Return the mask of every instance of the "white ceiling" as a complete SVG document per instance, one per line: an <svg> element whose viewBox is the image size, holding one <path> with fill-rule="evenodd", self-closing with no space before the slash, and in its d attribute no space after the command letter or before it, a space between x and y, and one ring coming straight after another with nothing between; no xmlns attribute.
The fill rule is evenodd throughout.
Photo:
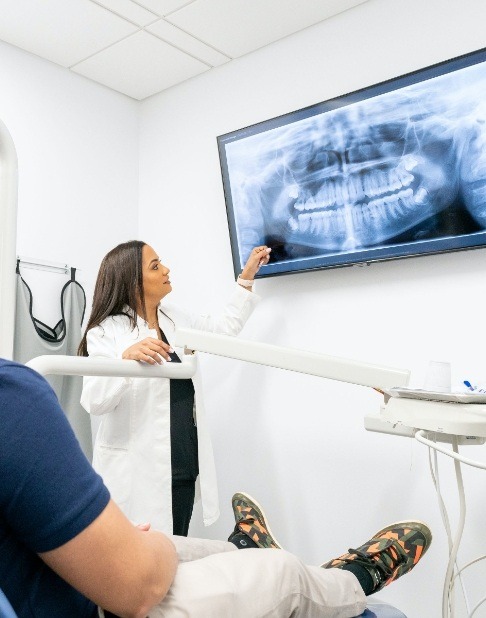
<svg viewBox="0 0 486 618"><path fill-rule="evenodd" d="M0 39L53 62L135 99L141 100L190 78L235 59L367 1L362 0L0 0Z"/></svg>

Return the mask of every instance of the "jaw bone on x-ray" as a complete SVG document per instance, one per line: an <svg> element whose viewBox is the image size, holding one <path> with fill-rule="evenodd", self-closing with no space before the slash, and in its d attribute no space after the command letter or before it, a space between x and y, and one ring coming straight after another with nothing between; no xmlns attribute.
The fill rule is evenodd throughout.
<svg viewBox="0 0 486 618"><path fill-rule="evenodd" d="M226 150L241 262L245 261L253 246L265 243L275 248L274 259L286 260L338 252L350 252L383 244L396 244L429 238L470 233L486 228L486 104L484 100L486 81L486 66L480 64L322 113L227 144Z"/></svg>

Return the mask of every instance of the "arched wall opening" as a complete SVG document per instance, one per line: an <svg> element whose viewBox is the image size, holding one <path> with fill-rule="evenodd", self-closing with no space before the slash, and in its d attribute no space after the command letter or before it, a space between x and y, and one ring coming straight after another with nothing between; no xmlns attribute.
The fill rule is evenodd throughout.
<svg viewBox="0 0 486 618"><path fill-rule="evenodd" d="M15 303L15 274L16 252L17 206L18 167L16 150L11 135L4 124L0 119L0 357L12 359L13 348Z"/></svg>

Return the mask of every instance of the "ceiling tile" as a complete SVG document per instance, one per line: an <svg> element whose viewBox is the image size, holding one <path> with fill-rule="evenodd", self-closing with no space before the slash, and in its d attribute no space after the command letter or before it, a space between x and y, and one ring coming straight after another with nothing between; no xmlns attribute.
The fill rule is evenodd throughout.
<svg viewBox="0 0 486 618"><path fill-rule="evenodd" d="M64 66L68 67L137 30L137 27L102 7L88 0L43 0L37 3L30 0L0 0L0 39L35 54Z"/></svg>
<svg viewBox="0 0 486 618"><path fill-rule="evenodd" d="M192 3L197 0L137 0L138 3L143 6L162 17L167 15L174 11Z"/></svg>
<svg viewBox="0 0 486 618"><path fill-rule="evenodd" d="M147 27L146 29L167 42L208 64L212 66L218 66L228 62L230 58L222 54L171 24L162 19Z"/></svg>
<svg viewBox="0 0 486 618"><path fill-rule="evenodd" d="M355 6L363 3L368 0L292 0L255 0L251 2L247 0L196 0L166 17L167 20L230 57L238 57L271 43Z"/></svg>
<svg viewBox="0 0 486 618"><path fill-rule="evenodd" d="M143 31L139 32L121 41L73 67L73 71L136 99L140 100L204 72L209 69L207 65L173 47L149 33Z"/></svg>
<svg viewBox="0 0 486 618"><path fill-rule="evenodd" d="M91 0L94 2L105 7L121 16L142 27L151 23L158 19L158 16L137 4L131 0Z"/></svg>

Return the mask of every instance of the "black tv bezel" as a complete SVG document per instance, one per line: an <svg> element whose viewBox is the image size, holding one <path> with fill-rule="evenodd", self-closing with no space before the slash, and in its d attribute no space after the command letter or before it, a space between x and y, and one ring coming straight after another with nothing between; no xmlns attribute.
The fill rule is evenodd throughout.
<svg viewBox="0 0 486 618"><path fill-rule="evenodd" d="M226 144L336 109L409 86L472 66L486 62L486 47L436 63L384 81L299 109L217 136L217 144L224 194L235 278L241 271L240 254L228 166L225 149ZM394 246L367 247L361 251L353 251L351 260L349 253L330 253L314 257L294 259L272 263L260 269L257 278L263 278L282 275L337 268L369 265L373 263L468 250L486 248L486 230L478 232L406 243ZM289 268L286 264L298 262L298 266ZM332 263L323 263L329 256L333 259Z"/></svg>

